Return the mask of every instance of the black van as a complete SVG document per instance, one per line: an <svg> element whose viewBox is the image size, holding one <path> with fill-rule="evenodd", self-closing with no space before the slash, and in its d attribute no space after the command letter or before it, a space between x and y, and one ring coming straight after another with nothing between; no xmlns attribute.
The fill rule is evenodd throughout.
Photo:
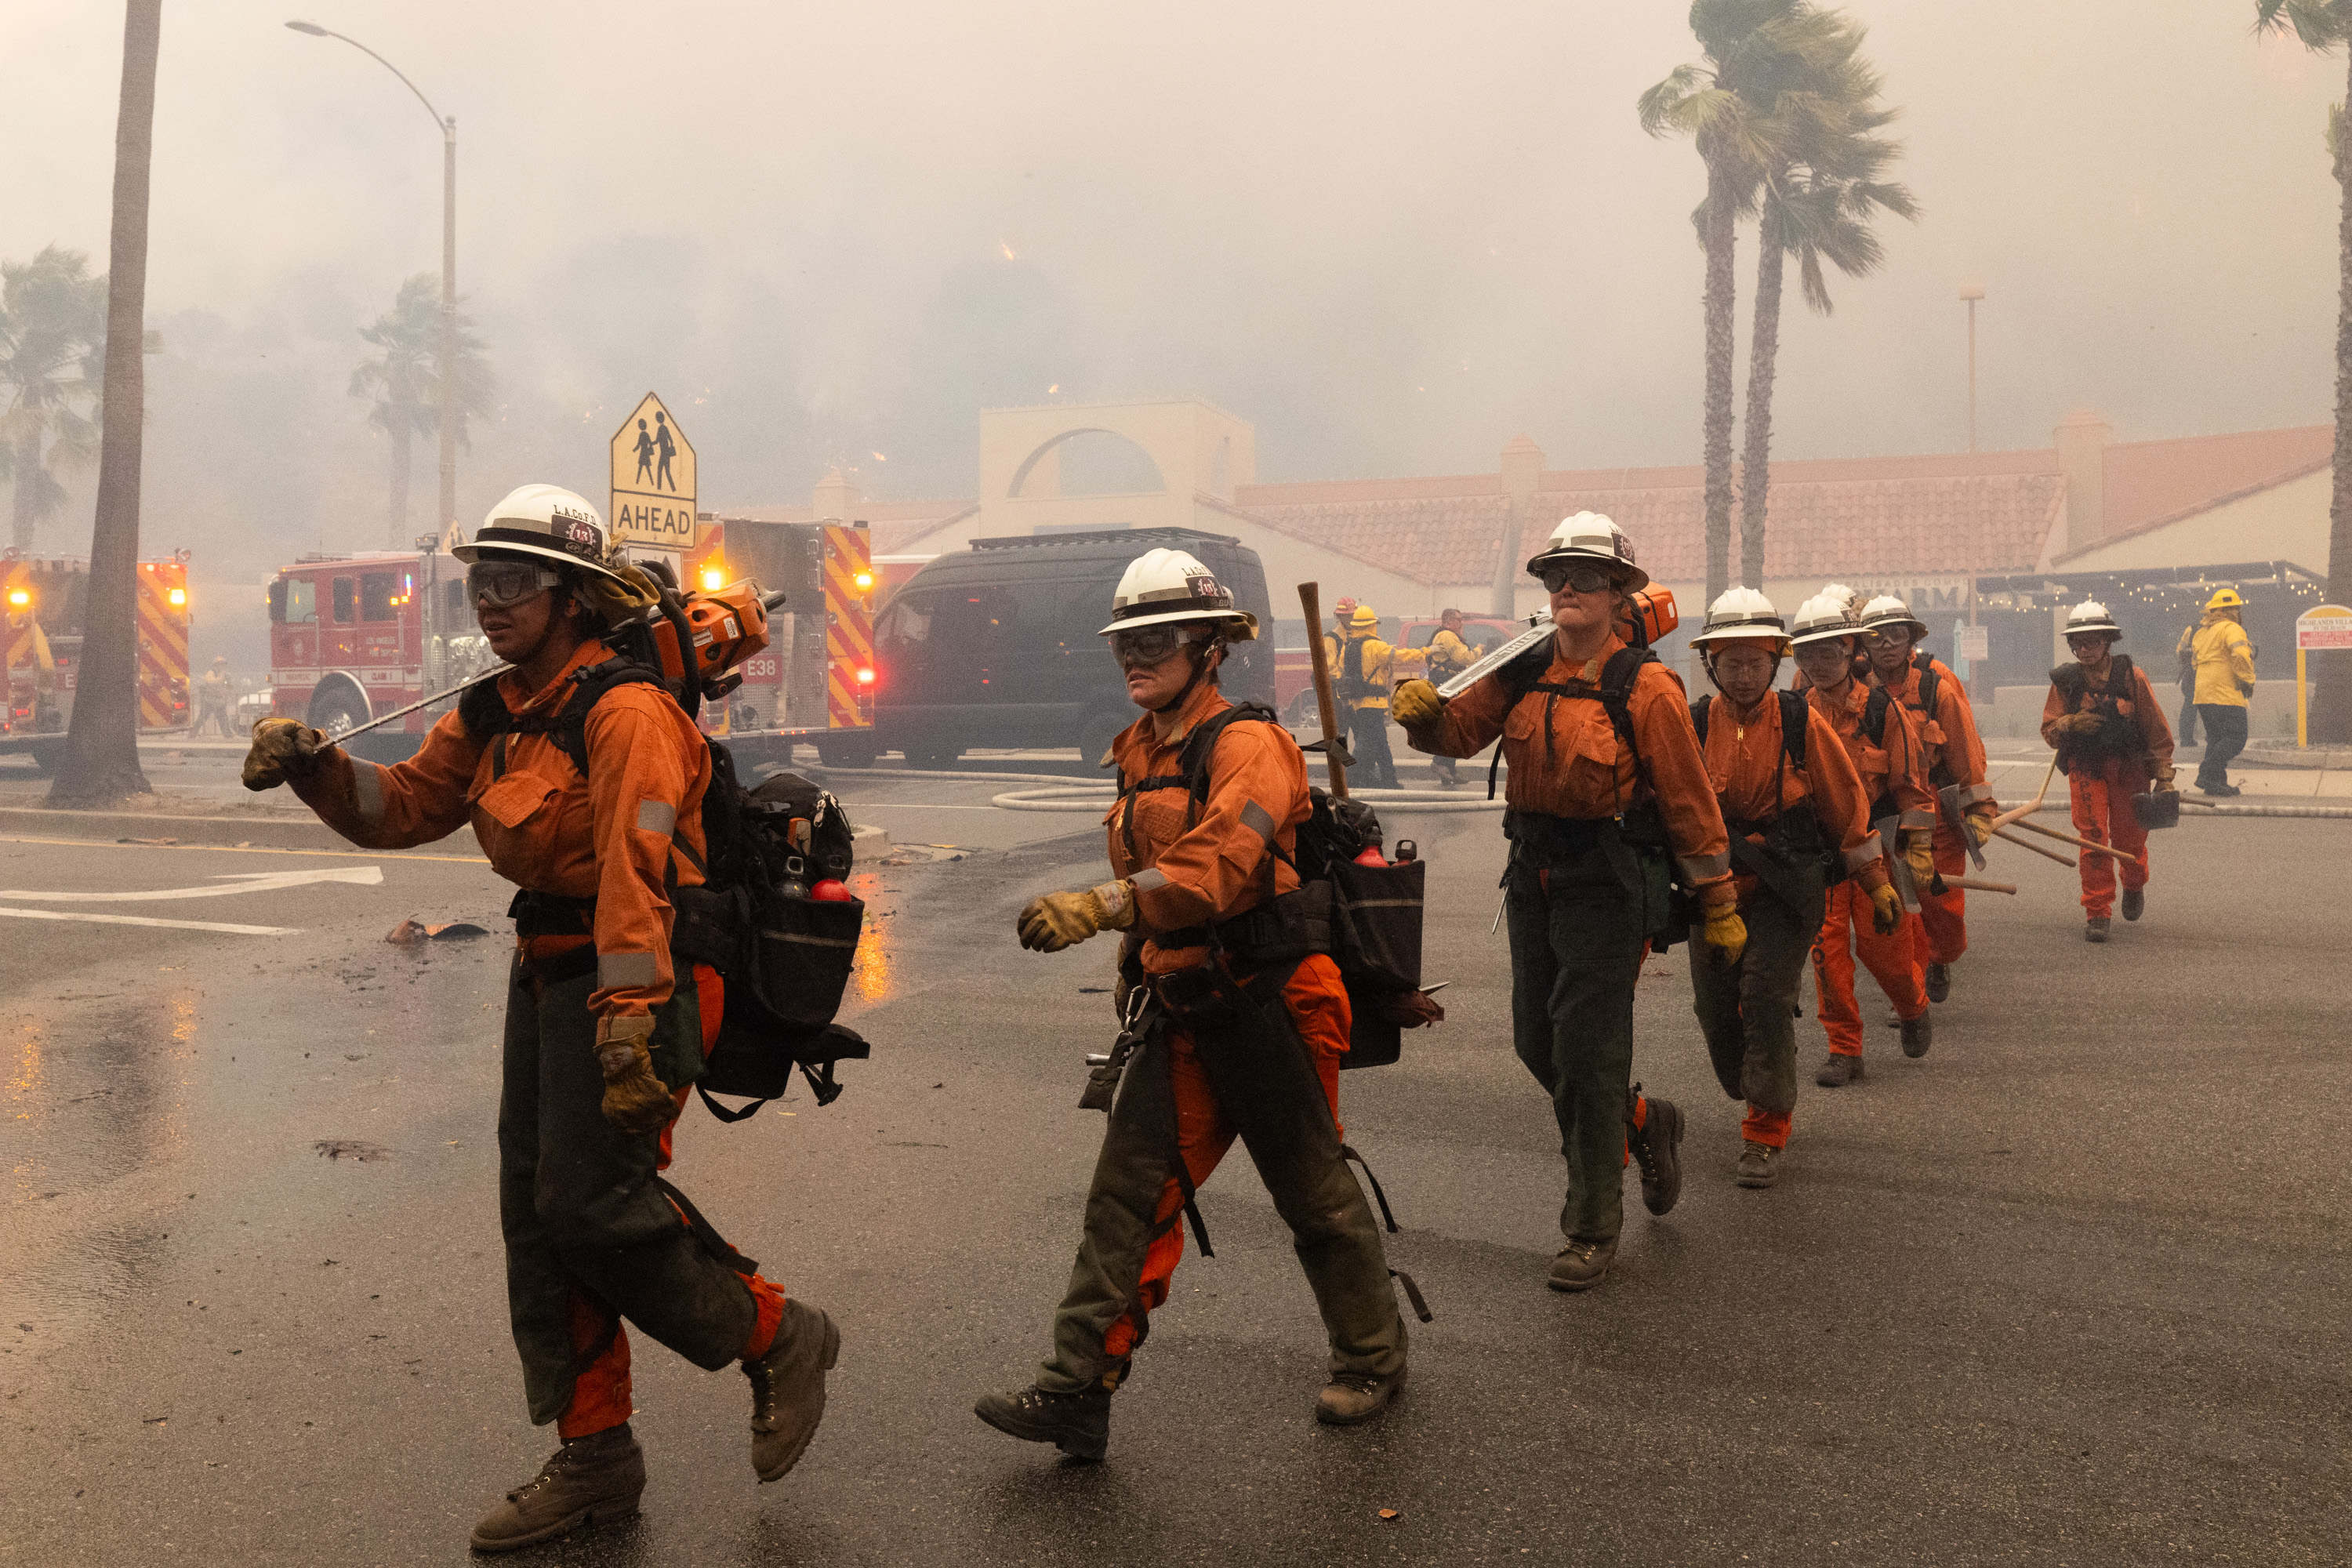
<svg viewBox="0 0 2352 1568"><path fill-rule="evenodd" d="M1090 764L1138 715L1098 630L1108 621L1115 586L1130 561L1156 547L1194 554L1234 595L1236 607L1257 616L1263 639L1273 630L1260 559L1235 538L1181 528L1147 528L973 540L968 552L938 557L909 580L875 621L877 739L918 767L947 766L967 748L1076 748ZM1220 672L1221 688L1235 701L1272 702L1274 654L1269 640L1234 645Z"/></svg>

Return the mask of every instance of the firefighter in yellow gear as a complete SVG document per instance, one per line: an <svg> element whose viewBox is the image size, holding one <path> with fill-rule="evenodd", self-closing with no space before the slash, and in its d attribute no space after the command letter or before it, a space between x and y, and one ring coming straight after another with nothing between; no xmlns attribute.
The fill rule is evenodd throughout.
<svg viewBox="0 0 2352 1568"><path fill-rule="evenodd" d="M1369 605L1359 604L1349 619L1346 637L1329 639L1336 697L1346 716L1355 771L1350 780L1367 787L1397 788L1399 784L1387 731L1390 721L1390 689L1400 657L1417 665L1417 652L1398 649L1380 638L1378 613Z"/></svg>

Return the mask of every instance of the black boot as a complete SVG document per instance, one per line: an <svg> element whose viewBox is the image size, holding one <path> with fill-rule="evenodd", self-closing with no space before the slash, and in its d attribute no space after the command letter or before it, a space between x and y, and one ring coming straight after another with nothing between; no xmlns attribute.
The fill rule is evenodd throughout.
<svg viewBox="0 0 2352 1568"><path fill-rule="evenodd" d="M1112 1388L1099 1381L1074 1394L1048 1391L1035 1385L1017 1391L999 1391L983 1395L975 1405L974 1413L989 1426L1023 1440L1052 1443L1062 1452L1076 1459L1099 1462L1107 1452L1108 1415Z"/></svg>
<svg viewBox="0 0 2352 1568"><path fill-rule="evenodd" d="M1948 965L1937 962L1925 966L1925 988L1931 1003L1941 1003L1948 999L1950 987L1950 973Z"/></svg>
<svg viewBox="0 0 2352 1568"><path fill-rule="evenodd" d="M1679 1198L1683 1174L1677 1149L1684 1133L1684 1114L1669 1100L1649 1098L1643 1123L1638 1130L1628 1123L1627 1133L1630 1149L1640 1169L1643 1200L1649 1213L1661 1216L1673 1209Z"/></svg>
<svg viewBox="0 0 2352 1568"><path fill-rule="evenodd" d="M1594 1288L1605 1279L1617 1250L1618 1239L1612 1237L1598 1241L1570 1238L1556 1257L1548 1279L1549 1289L1571 1293Z"/></svg>
<svg viewBox="0 0 2352 1568"><path fill-rule="evenodd" d="M477 1552L501 1552L553 1539L581 1525L635 1516L646 1479L643 1454L627 1423L621 1426L562 1443L532 1480L509 1494L475 1526L470 1543Z"/></svg>
<svg viewBox="0 0 2352 1568"><path fill-rule="evenodd" d="M1840 1088L1864 1077L1864 1060L1862 1056L1831 1052L1815 1076L1817 1084L1825 1088Z"/></svg>
<svg viewBox="0 0 2352 1568"><path fill-rule="evenodd" d="M1915 1058L1924 1057L1929 1050L1933 1038L1932 1012L1924 1012L1915 1018L1901 1021L1901 1043L1905 1056Z"/></svg>
<svg viewBox="0 0 2352 1568"><path fill-rule="evenodd" d="M2095 916L2086 918L2085 941L2094 943L2104 943L2108 940L2110 928L2110 918Z"/></svg>
<svg viewBox="0 0 2352 1568"><path fill-rule="evenodd" d="M770 1351L759 1360L743 1363L753 1390L752 1460L761 1482L778 1479L800 1459L822 1419L825 1403L824 1374L836 1364L841 1336L827 1314L795 1299L787 1300Z"/></svg>
<svg viewBox="0 0 2352 1568"><path fill-rule="evenodd" d="M2126 921L2137 921L2142 917L2145 906L2144 889L2127 888L2122 891L2120 913Z"/></svg>

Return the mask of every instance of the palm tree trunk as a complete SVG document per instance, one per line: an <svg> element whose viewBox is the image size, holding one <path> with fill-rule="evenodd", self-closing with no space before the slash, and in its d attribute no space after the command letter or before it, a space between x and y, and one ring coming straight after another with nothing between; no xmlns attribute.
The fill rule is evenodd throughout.
<svg viewBox="0 0 2352 1568"><path fill-rule="evenodd" d="M2328 599L2337 605L2352 603L2352 180L2341 184L2339 227L2339 317L2336 342L2336 392L2330 521ZM2336 652L2322 655L2317 662L2325 672L2308 718L2309 736L2313 742L2337 744L2352 742L2352 654ZM2352 40L2347 40L2347 103L2352 103Z"/></svg>
<svg viewBox="0 0 2352 1568"><path fill-rule="evenodd" d="M392 447L387 548L396 552L402 550L407 532L406 515L412 468L412 435L405 419L395 422L391 433Z"/></svg>
<svg viewBox="0 0 2352 1568"><path fill-rule="evenodd" d="M32 552L37 522L37 509L39 488L38 479L41 452L39 429L29 423L20 438L13 460L16 478L13 486L12 510L12 540L15 549L23 554Z"/></svg>
<svg viewBox="0 0 2352 1568"><path fill-rule="evenodd" d="M1780 202L1768 193L1759 225L1759 256L1753 313L1749 374L1745 411L1745 444L1740 490L1741 584L1760 591L1763 583L1771 409L1785 257L1780 238Z"/></svg>
<svg viewBox="0 0 2352 1568"><path fill-rule="evenodd" d="M113 198L100 461L83 650L68 742L47 801L52 806L104 805L149 791L135 751L138 711L136 607L143 419L143 315L152 148L162 0L127 0Z"/></svg>
<svg viewBox="0 0 2352 1568"><path fill-rule="evenodd" d="M1735 215L1731 182L1726 172L1710 163L1706 237L1704 455L1706 601L1710 605L1727 585L1732 506L1732 391L1735 349Z"/></svg>

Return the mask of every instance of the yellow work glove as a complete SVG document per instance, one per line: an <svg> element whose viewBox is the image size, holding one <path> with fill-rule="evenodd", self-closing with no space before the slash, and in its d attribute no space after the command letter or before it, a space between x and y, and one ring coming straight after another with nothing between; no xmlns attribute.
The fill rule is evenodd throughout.
<svg viewBox="0 0 2352 1568"><path fill-rule="evenodd" d="M2053 726L2062 733L2087 735L2098 732L2102 727L2102 720L2097 714L2090 712L2077 712L2061 717Z"/></svg>
<svg viewBox="0 0 2352 1568"><path fill-rule="evenodd" d="M659 584L640 567L630 563L612 563L611 569L620 574L621 582L593 573L581 573L580 596L610 627L634 619L659 600Z"/></svg>
<svg viewBox="0 0 2352 1568"><path fill-rule="evenodd" d="M1442 702L1433 685L1426 679L1408 679L1397 687L1391 699L1391 710L1397 722L1409 731L1424 728L1435 722L1442 713Z"/></svg>
<svg viewBox="0 0 2352 1568"><path fill-rule="evenodd" d="M1748 938L1747 929L1734 903L1727 902L1706 911L1703 936L1706 942L1716 950L1721 963L1727 966L1737 963L1743 953Z"/></svg>
<svg viewBox="0 0 2352 1568"><path fill-rule="evenodd" d="M2155 773L2152 780L2152 790L2158 793L2173 792L2176 788L2174 769L2167 764Z"/></svg>
<svg viewBox="0 0 2352 1568"><path fill-rule="evenodd" d="M1057 952L1106 930L1124 931L1132 927L1136 919L1135 892L1132 881L1114 880L1087 890L1053 892L1032 900L1021 911L1017 921L1021 945L1033 951Z"/></svg>
<svg viewBox="0 0 2352 1568"><path fill-rule="evenodd" d="M597 1027L596 1048L605 1084L601 1109L607 1121L623 1131L639 1134L656 1132L678 1113L674 1094L651 1067L648 1046L655 1022L650 1015L600 1017Z"/></svg>
<svg viewBox="0 0 2352 1568"><path fill-rule="evenodd" d="M1932 832L1926 830L1914 830L1904 834L1903 854L1914 879L1924 889L1935 876L1932 847Z"/></svg>
<svg viewBox="0 0 2352 1568"><path fill-rule="evenodd" d="M315 770L318 756L331 748L323 733L289 719L271 717L261 720L254 727L250 749L242 772L243 785L251 792L266 791L296 778L306 778Z"/></svg>
<svg viewBox="0 0 2352 1568"><path fill-rule="evenodd" d="M1871 890L1869 895L1873 907L1873 923L1874 931L1881 935L1891 935L1900 924L1904 912L1899 893L1891 884L1882 884Z"/></svg>
<svg viewBox="0 0 2352 1568"><path fill-rule="evenodd" d="M1962 819L1965 829L1976 847L1982 848L1994 836L1991 825L1998 809L1990 802L1968 809Z"/></svg>

